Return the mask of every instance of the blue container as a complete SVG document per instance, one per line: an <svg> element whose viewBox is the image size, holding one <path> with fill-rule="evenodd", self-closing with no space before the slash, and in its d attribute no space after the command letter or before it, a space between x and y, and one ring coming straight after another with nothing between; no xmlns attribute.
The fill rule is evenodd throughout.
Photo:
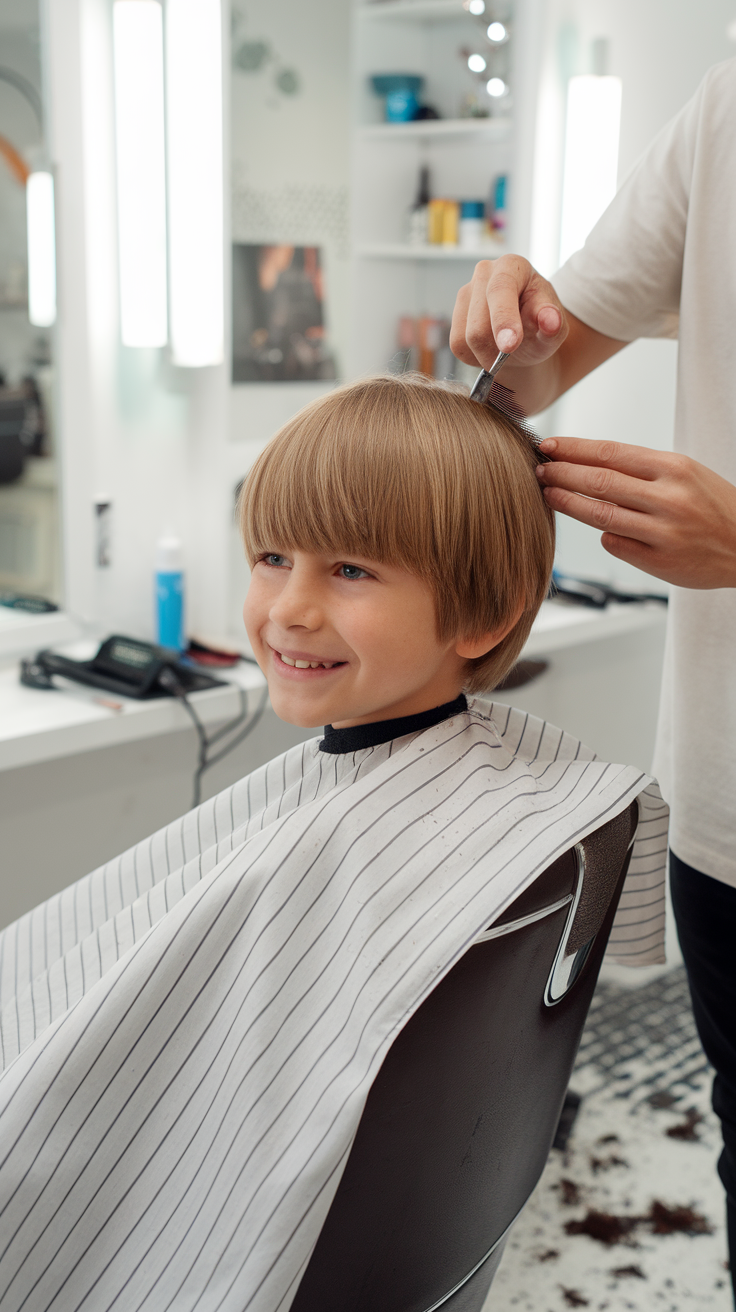
<svg viewBox="0 0 736 1312"><path fill-rule="evenodd" d="M419 108L419 99L424 83L423 77L409 74L386 74L372 76L370 80L375 94L386 98L386 122L407 122L415 119Z"/></svg>
<svg viewBox="0 0 736 1312"><path fill-rule="evenodd" d="M182 572L160 572L156 573L157 619L157 639L158 645L179 651L183 651L185 647L184 628L184 593Z"/></svg>
<svg viewBox="0 0 736 1312"><path fill-rule="evenodd" d="M391 91L386 98L386 122L412 122L416 117L419 106L419 102L413 92L406 90Z"/></svg>
<svg viewBox="0 0 736 1312"><path fill-rule="evenodd" d="M174 538L164 538L159 541L157 548L157 567L155 575L157 638L158 645L182 652L186 646L184 623L184 579L181 544Z"/></svg>
<svg viewBox="0 0 736 1312"><path fill-rule="evenodd" d="M483 219L485 212L485 205L483 200L468 200L461 202L460 209L460 219Z"/></svg>

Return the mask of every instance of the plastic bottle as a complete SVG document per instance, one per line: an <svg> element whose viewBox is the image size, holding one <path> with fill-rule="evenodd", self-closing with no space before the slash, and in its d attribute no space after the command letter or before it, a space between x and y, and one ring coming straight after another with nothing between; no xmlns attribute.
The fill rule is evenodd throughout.
<svg viewBox="0 0 736 1312"><path fill-rule="evenodd" d="M492 185L491 196L491 225L498 235L504 235L507 225L507 175L501 173L495 179Z"/></svg>
<svg viewBox="0 0 736 1312"><path fill-rule="evenodd" d="M430 183L430 174L428 166L422 166L420 170L417 197L409 215L409 224L408 239L410 245L425 245L428 241L428 209L431 196Z"/></svg>
<svg viewBox="0 0 736 1312"><path fill-rule="evenodd" d="M184 630L184 579L182 545L177 537L165 536L158 540L156 551L156 572L155 577L156 595L157 640L159 645L182 652L186 645Z"/></svg>
<svg viewBox="0 0 736 1312"><path fill-rule="evenodd" d="M459 245L462 249L471 250L478 250L483 240L485 224L485 206L482 200L461 201L460 209L459 232Z"/></svg>
<svg viewBox="0 0 736 1312"><path fill-rule="evenodd" d="M447 199L444 203L444 207L442 231L442 245L457 247L459 234L459 204L456 200Z"/></svg>

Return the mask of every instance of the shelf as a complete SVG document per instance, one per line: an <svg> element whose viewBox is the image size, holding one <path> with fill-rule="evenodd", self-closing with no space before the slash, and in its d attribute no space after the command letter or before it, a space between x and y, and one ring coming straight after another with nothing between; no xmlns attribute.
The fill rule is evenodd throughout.
<svg viewBox="0 0 736 1312"><path fill-rule="evenodd" d="M358 139L369 140L404 140L408 139L423 140L439 139L462 136L473 137L481 137L501 143L509 141L511 136L511 120L499 118L470 118L460 119L423 120L404 123L384 123L362 126L357 129Z"/></svg>
<svg viewBox="0 0 736 1312"><path fill-rule="evenodd" d="M470 250L440 245L412 246L406 243L358 243L355 249L358 257L391 260L398 259L436 261L448 260L452 261L461 260L476 263L481 260L496 258L504 253L505 247L499 243L475 250Z"/></svg>
<svg viewBox="0 0 736 1312"><path fill-rule="evenodd" d="M357 12L363 18L374 20L384 20L417 21L421 22L451 20L460 17L471 17L461 0L376 0L376 3L362 3L358 5Z"/></svg>

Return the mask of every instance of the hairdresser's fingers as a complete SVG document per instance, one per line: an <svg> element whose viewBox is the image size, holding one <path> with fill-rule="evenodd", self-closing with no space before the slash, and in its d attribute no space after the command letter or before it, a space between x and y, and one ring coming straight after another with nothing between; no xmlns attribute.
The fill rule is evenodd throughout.
<svg viewBox="0 0 736 1312"><path fill-rule="evenodd" d="M652 479L675 475L684 458L669 452L658 451L618 442L598 441L569 437L554 437L544 440L540 445L540 450L554 461L603 467L616 470L639 479Z"/></svg>
<svg viewBox="0 0 736 1312"><path fill-rule="evenodd" d="M515 365L531 365L540 363L554 353L566 338L568 331L567 318L554 290L524 258L510 254L493 261L479 261L471 282L459 290L453 316L450 344L454 354L465 362L489 368L500 349L513 355Z"/></svg>
<svg viewBox="0 0 736 1312"><path fill-rule="evenodd" d="M455 357L468 364L480 367L480 364L467 340L466 331L468 315L473 287L472 283L468 283L460 288L457 295L452 318L449 343L451 350Z"/></svg>
<svg viewBox="0 0 736 1312"><path fill-rule="evenodd" d="M627 538L633 538L645 543L651 541L652 535L656 533L656 518L641 512L618 506L610 502L597 500L557 487L544 487L544 496L549 506L553 509L603 532Z"/></svg>
<svg viewBox="0 0 736 1312"><path fill-rule="evenodd" d="M539 482L546 487L555 487L630 509L652 513L660 509L663 494L661 482L632 477L603 466L591 466L551 461L539 466L536 471Z"/></svg>
<svg viewBox="0 0 736 1312"><path fill-rule="evenodd" d="M613 556L626 562L657 578L667 579L669 575L666 563L661 553L653 546L633 538L618 536L612 533L604 533L601 537L601 543L606 551Z"/></svg>
<svg viewBox="0 0 736 1312"><path fill-rule="evenodd" d="M524 284L510 269L498 270L499 261L482 261L476 266L471 284L464 327L464 338L474 358L483 368L489 369L500 350L511 352L523 341L524 333L519 306ZM496 309L495 325L491 317L491 305Z"/></svg>

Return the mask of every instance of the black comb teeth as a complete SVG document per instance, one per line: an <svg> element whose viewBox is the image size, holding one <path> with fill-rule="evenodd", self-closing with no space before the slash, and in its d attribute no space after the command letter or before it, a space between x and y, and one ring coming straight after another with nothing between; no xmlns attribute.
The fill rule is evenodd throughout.
<svg viewBox="0 0 736 1312"><path fill-rule="evenodd" d="M516 399L513 391L494 379L480 402L491 407L512 421L516 427L520 429L531 442L534 447L540 463L546 463L551 459L539 450L540 437L529 423L523 410Z"/></svg>

